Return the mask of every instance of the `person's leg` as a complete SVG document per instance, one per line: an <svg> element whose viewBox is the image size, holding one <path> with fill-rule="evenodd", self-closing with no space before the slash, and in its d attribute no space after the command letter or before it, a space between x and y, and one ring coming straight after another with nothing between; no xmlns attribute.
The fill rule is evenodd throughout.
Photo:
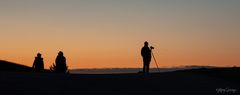
<svg viewBox="0 0 240 95"><path fill-rule="evenodd" d="M149 73L149 64L147 64L146 67L146 73Z"/></svg>
<svg viewBox="0 0 240 95"><path fill-rule="evenodd" d="M143 66L143 73L145 73L146 67L144 63Z"/></svg>
<svg viewBox="0 0 240 95"><path fill-rule="evenodd" d="M147 59L143 58L143 73L147 72L146 71L146 60Z"/></svg>

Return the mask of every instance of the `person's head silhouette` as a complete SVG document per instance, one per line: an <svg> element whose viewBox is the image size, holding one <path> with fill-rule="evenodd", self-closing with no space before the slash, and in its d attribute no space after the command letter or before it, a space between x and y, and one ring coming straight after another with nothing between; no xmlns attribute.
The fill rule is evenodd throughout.
<svg viewBox="0 0 240 95"><path fill-rule="evenodd" d="M148 46L149 43L146 41L144 42L144 46Z"/></svg>
<svg viewBox="0 0 240 95"><path fill-rule="evenodd" d="M61 56L63 56L63 52L61 51L59 51L58 55Z"/></svg>
<svg viewBox="0 0 240 95"><path fill-rule="evenodd" d="M41 54L39 53L38 52L37 57L41 58Z"/></svg>

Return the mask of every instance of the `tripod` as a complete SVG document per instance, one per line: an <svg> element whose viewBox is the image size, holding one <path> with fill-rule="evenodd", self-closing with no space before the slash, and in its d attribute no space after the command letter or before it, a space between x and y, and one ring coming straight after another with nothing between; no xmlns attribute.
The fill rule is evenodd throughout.
<svg viewBox="0 0 240 95"><path fill-rule="evenodd" d="M160 72L160 70L158 66L158 64L153 53L153 48L151 48L151 53L156 65L159 72Z"/></svg>

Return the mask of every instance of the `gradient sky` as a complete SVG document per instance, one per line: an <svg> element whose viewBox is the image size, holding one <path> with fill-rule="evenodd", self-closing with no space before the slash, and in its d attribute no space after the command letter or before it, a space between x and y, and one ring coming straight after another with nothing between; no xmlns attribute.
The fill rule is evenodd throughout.
<svg viewBox="0 0 240 95"><path fill-rule="evenodd" d="M171 67L189 65L231 66L240 66L240 0L0 0L0 59L11 61L31 66L35 57L38 52L42 52L44 59L46 69L54 62L59 50L63 51L67 59L68 66L72 69L77 68L107 68L142 67L142 59L140 54L140 50L145 40L149 41L155 48L154 53L161 67ZM150 66L155 67L155 63Z"/></svg>

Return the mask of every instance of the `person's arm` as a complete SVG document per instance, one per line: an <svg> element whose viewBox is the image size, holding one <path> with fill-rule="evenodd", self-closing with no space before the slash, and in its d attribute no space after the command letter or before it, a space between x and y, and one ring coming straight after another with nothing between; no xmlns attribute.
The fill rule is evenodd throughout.
<svg viewBox="0 0 240 95"><path fill-rule="evenodd" d="M32 69L33 68L35 68L36 58L33 63Z"/></svg>
<svg viewBox="0 0 240 95"><path fill-rule="evenodd" d="M63 59L64 64L66 64L66 58L64 56Z"/></svg>
<svg viewBox="0 0 240 95"><path fill-rule="evenodd" d="M66 72L68 69L66 61L66 58L64 56L64 63Z"/></svg>
<svg viewBox="0 0 240 95"><path fill-rule="evenodd" d="M44 61L42 57L42 61L43 67L44 69Z"/></svg>
<svg viewBox="0 0 240 95"><path fill-rule="evenodd" d="M58 63L58 57L56 57L55 62L56 66Z"/></svg>

